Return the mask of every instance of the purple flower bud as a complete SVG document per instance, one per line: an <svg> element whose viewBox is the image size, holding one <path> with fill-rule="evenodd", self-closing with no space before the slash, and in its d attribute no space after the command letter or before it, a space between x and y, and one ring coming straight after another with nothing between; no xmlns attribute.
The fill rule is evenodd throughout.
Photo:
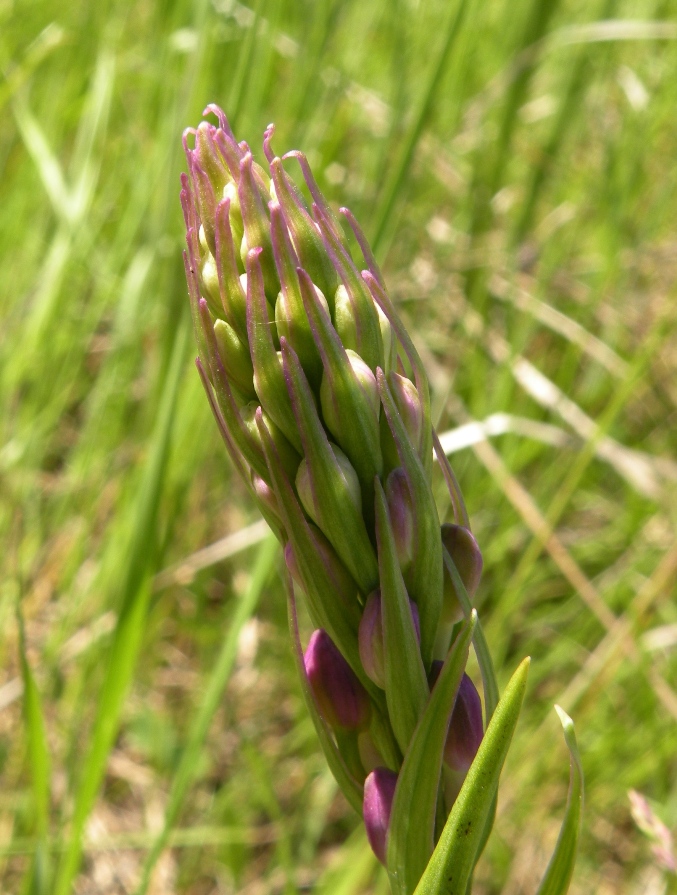
<svg viewBox="0 0 677 895"><path fill-rule="evenodd" d="M375 590L367 599L358 630L358 645L361 662L368 677L381 689L385 689L385 667L381 596L380 590ZM420 643L420 625L418 608L414 602L410 600L410 606L416 633Z"/></svg>
<svg viewBox="0 0 677 895"><path fill-rule="evenodd" d="M304 656L305 669L314 696L320 712L333 729L343 731L357 731L367 728L370 717L370 704L368 694L326 631L319 629L312 634Z"/></svg>
<svg viewBox="0 0 677 895"><path fill-rule="evenodd" d="M404 469L398 467L391 472L386 482L385 493L400 565L403 572L408 569L413 559L414 541L414 525L412 501L408 483Z"/></svg>
<svg viewBox="0 0 677 895"><path fill-rule="evenodd" d="M456 524L446 523L441 526L442 543L449 553L460 575L469 597L473 597L479 584L483 565L482 555L476 540L468 528ZM463 613L459 603L450 577L445 567L443 601L441 623L447 625L454 624L462 619Z"/></svg>
<svg viewBox="0 0 677 895"><path fill-rule="evenodd" d="M382 864L386 866L387 844L387 837L392 807L397 781L397 773L383 767L377 767L366 778L364 785L363 816L368 840L375 855Z"/></svg>
<svg viewBox="0 0 677 895"><path fill-rule="evenodd" d="M463 774L467 773L474 759L483 738L482 706L478 691L469 676L464 673L459 689L452 714L444 750L444 758L449 767L453 770Z"/></svg>

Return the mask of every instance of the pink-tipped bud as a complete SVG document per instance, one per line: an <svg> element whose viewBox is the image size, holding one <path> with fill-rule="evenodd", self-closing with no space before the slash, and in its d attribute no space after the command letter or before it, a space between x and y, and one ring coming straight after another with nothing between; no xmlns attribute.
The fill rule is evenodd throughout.
<svg viewBox="0 0 677 895"><path fill-rule="evenodd" d="M412 443L416 449L420 447L423 427L423 411L418 393L414 383L405 377L393 372L388 378L393 398L402 418Z"/></svg>
<svg viewBox="0 0 677 895"><path fill-rule="evenodd" d="M279 523L281 521L281 517L277 498L273 490L263 478L256 473L252 471L251 478L253 488L257 499L263 511L264 507Z"/></svg>
<svg viewBox="0 0 677 895"><path fill-rule="evenodd" d="M482 554L476 540L470 530L460 525L446 523L441 526L441 533L443 545L449 553L460 575L469 597L472 599L478 587L482 572L483 564ZM444 576L444 590L441 622L446 625L453 624L461 620L463 616L462 609L458 600L450 577L445 567Z"/></svg>
<svg viewBox="0 0 677 895"><path fill-rule="evenodd" d="M358 630L358 646L361 661L366 674L380 688L385 689L385 666L381 595L379 590L375 590L367 599ZM417 636L420 643L420 625L418 608L414 602L410 600L412 618Z"/></svg>
<svg viewBox="0 0 677 895"><path fill-rule="evenodd" d="M304 656L305 669L314 696L320 712L333 729L344 731L358 731L367 728L370 718L370 704L368 694L326 631L319 629L312 634Z"/></svg>
<svg viewBox="0 0 677 895"><path fill-rule="evenodd" d="M483 736L482 708L480 696L470 677L464 673L459 689L452 714L444 750L444 758L448 766L454 771L465 774L470 767L480 746Z"/></svg>
<svg viewBox="0 0 677 895"><path fill-rule="evenodd" d="M380 862L385 866L387 853L387 837L392 807L397 781L397 773L383 767L377 767L367 777L364 784L363 815L367 837L374 853Z"/></svg>
<svg viewBox="0 0 677 895"><path fill-rule="evenodd" d="M413 561L414 542L414 521L411 494L404 469L399 467L391 472L386 482L385 493L401 570L405 573Z"/></svg>

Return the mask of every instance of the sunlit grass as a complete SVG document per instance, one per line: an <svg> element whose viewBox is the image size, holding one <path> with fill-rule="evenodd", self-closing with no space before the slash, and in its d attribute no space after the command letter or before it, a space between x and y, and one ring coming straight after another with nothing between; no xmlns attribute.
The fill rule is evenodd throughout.
<svg viewBox="0 0 677 895"><path fill-rule="evenodd" d="M677 828L676 493L677 344L675 323L677 143L674 128L677 33L674 3L410 2L238 2L63 4L0 4L2 206L0 212L3 291L0 354L0 529L2 533L0 735L0 889L38 892L78 893L133 892L158 856L151 892L385 892L387 886L323 762L295 680L281 584L274 574L258 596L266 547L260 530L216 561L197 551L257 521L255 512L229 467L192 368L178 196L182 128L197 121L206 102L219 101L256 153L267 122L276 121L275 147L305 149L329 197L350 206L376 243L391 292L416 339L431 377L436 424L455 447L452 458L486 562L477 604L504 683L523 654L534 657L526 706L503 779L496 832L478 869L479 892L534 892L554 840L566 796L567 760L552 704L558 701L575 719L587 780L586 824L574 891L630 893L660 886L661 872L631 820L627 789L644 792L669 828ZM227 630L233 617L243 625L234 662ZM152 850L162 832L171 848Z"/></svg>

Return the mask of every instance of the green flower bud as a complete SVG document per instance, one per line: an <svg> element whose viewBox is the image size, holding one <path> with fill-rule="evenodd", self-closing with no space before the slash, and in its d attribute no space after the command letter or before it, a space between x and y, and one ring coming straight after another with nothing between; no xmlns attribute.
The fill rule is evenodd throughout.
<svg viewBox="0 0 677 895"><path fill-rule="evenodd" d="M305 310L297 272L298 260L286 228L279 203L274 201L269 204L271 216L272 247L281 288L275 307L275 318L279 336L285 337L298 355L310 382L314 385L320 380L322 364ZM325 297L318 288L314 285L315 294L329 316L329 310Z"/></svg>
<svg viewBox="0 0 677 895"><path fill-rule="evenodd" d="M362 502L359 481L354 469L346 455L336 445L329 443L336 463L335 487L345 492L357 510L361 512ZM313 488L312 474L308 463L305 458L301 461L296 478L296 485L300 500L309 516L322 528L321 518L323 514L323 509Z"/></svg>
<svg viewBox="0 0 677 895"><path fill-rule="evenodd" d="M259 262L263 275L266 295L272 305L280 288L280 285L273 256L268 211L259 185L255 180L251 153L247 153L240 163L240 178L238 186L238 192L244 225L244 235L241 248L241 257L246 266L249 251L256 248L260 250Z"/></svg>
<svg viewBox="0 0 677 895"><path fill-rule="evenodd" d="M262 406L269 416L299 451L301 444L281 363L281 357L275 349L271 329L270 310L265 298L263 279L259 259L262 250L258 248L250 251L247 256L247 325L250 348L254 371L254 385Z"/></svg>
<svg viewBox="0 0 677 895"><path fill-rule="evenodd" d="M214 331L219 352L224 368L229 378L236 386L244 398L253 399L256 395L253 383L253 367L248 347L242 344L235 331L225 320L217 320L214 325Z"/></svg>
<svg viewBox="0 0 677 895"><path fill-rule="evenodd" d="M226 319L244 344L248 344L246 300L246 291L242 286L236 256L234 237L231 225L231 201L225 198L216 208L215 239L215 269L217 274L220 302Z"/></svg>
<svg viewBox="0 0 677 895"><path fill-rule="evenodd" d="M324 249L323 242L316 225L308 213L300 193L286 173L279 158L274 158L270 164L275 193L301 265L307 272L330 302L338 283L337 275L331 260Z"/></svg>
<svg viewBox="0 0 677 895"><path fill-rule="evenodd" d="M215 196L221 196L225 186L231 179L228 169L222 158L215 139L216 128L204 120L198 127L195 136L195 154L200 165L207 175L211 183Z"/></svg>
<svg viewBox="0 0 677 895"><path fill-rule="evenodd" d="M301 459L298 453L268 415L263 410L263 421L277 450L282 466L289 477L293 479L297 473ZM259 428L257 422L257 413L259 406L258 401L251 401L242 408L241 415L243 422L250 434L252 439L263 448Z"/></svg>

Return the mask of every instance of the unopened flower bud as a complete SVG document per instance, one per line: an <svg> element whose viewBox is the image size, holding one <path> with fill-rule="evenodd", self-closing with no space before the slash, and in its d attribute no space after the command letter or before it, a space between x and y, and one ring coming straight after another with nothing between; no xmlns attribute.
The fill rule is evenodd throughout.
<svg viewBox="0 0 677 895"><path fill-rule="evenodd" d="M195 143L195 152L200 165L208 176L217 199L221 197L224 187L230 180L230 175L222 157L215 139L217 129L206 121L202 121L196 130Z"/></svg>
<svg viewBox="0 0 677 895"><path fill-rule="evenodd" d="M340 448L330 442L331 447L342 483L350 498L357 509L361 511L361 492L358 478L349 460ZM302 504L309 516L320 526L321 517L320 508L316 506L315 495L311 479L310 467L305 457L299 467L296 478L297 491Z"/></svg>
<svg viewBox="0 0 677 895"><path fill-rule="evenodd" d="M281 524L281 517L277 498L273 490L263 478L253 471L251 476L252 486L258 502L260 510L268 522L272 518L278 525Z"/></svg>
<svg viewBox="0 0 677 895"><path fill-rule="evenodd" d="M393 800L397 783L397 774L389 769L382 767L377 767L366 778L364 785L363 816L368 840L374 853L380 862L385 866L387 854L387 837Z"/></svg>
<svg viewBox="0 0 677 895"><path fill-rule="evenodd" d="M468 528L453 523L446 523L441 526L442 543L449 553L457 569L470 599L474 596L480 581L483 565L482 554L475 538ZM444 576L444 585L441 624L446 625L454 624L462 619L463 613L448 572L445 567Z"/></svg>
<svg viewBox="0 0 677 895"><path fill-rule="evenodd" d="M252 155L247 152L240 164L241 175L238 187L238 191L244 226L244 235L241 247L241 257L243 264L247 264L248 253L250 249L258 248L262 249L259 259L265 287L266 298L272 304L278 293L280 285L273 257L269 217L267 205L264 201L260 187L254 176Z"/></svg>
<svg viewBox="0 0 677 895"><path fill-rule="evenodd" d="M242 344L235 331L226 321L218 319L214 325L214 331L219 352L226 373L245 398L252 399L256 396L253 383L253 367L248 347Z"/></svg>
<svg viewBox="0 0 677 895"><path fill-rule="evenodd" d="M370 368L355 351L347 348L346 353L351 367L357 378L359 386L374 414L374 427L378 419L380 407L380 401L375 377ZM331 432L336 438L340 438L345 429L346 420L339 415L337 405L332 392L332 385L330 377L325 374L322 379L320 391L320 398L324 421Z"/></svg>
<svg viewBox="0 0 677 895"><path fill-rule="evenodd" d="M380 590L375 590L367 599L358 630L358 645L360 658L366 674L380 689L385 689L385 663L381 597ZM410 600L410 606L415 630L420 643L420 625L418 608L414 602Z"/></svg>
<svg viewBox="0 0 677 895"><path fill-rule="evenodd" d="M332 728L339 731L358 731L366 728L370 718L370 704L368 694L326 631L319 629L312 634L304 656L305 669L314 696L320 712Z"/></svg>
<svg viewBox="0 0 677 895"><path fill-rule="evenodd" d="M262 419L268 430L279 456L282 466L287 474L292 477L296 474L300 460L299 455L280 429L276 425L266 412L262 410ZM253 439L263 450L260 431L256 419L260 405L257 400L252 400L242 408L241 415L243 422Z"/></svg>
<svg viewBox="0 0 677 895"><path fill-rule="evenodd" d="M444 758L447 764L452 770L462 774L466 774L474 759L483 738L482 706L479 694L470 677L464 673L454 705L444 750Z"/></svg>
<svg viewBox="0 0 677 895"><path fill-rule="evenodd" d="M405 472L402 467L398 467L390 473L386 482L385 493L388 506L390 519L397 550L400 566L403 573L408 569L412 562L414 546L414 522L411 496Z"/></svg>
<svg viewBox="0 0 677 895"><path fill-rule="evenodd" d="M417 390L413 382L399 374L392 372L388 377L388 384L395 404L414 449L420 454L423 430L423 411ZM381 440L384 458L387 467L393 468L401 463L400 458L389 426L384 413L381 417Z"/></svg>

